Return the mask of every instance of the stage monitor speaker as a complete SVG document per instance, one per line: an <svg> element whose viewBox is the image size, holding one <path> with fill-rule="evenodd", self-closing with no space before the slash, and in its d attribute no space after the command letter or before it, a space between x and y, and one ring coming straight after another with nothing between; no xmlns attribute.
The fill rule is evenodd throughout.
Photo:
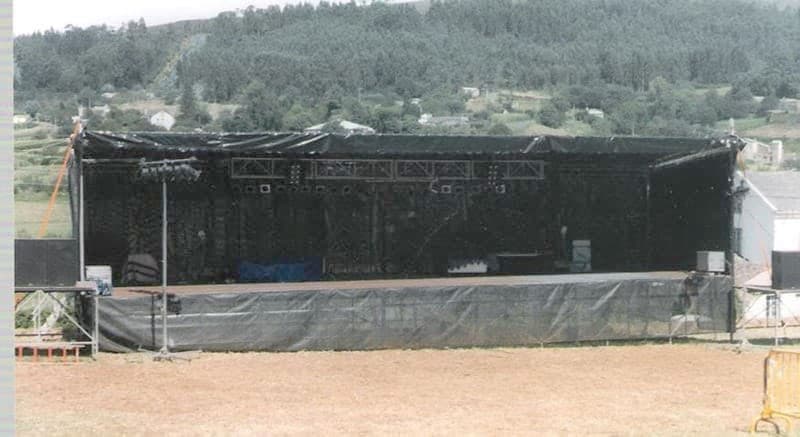
<svg viewBox="0 0 800 437"><path fill-rule="evenodd" d="M78 242L73 239L16 239L15 244L15 286L74 286L79 279Z"/></svg>
<svg viewBox="0 0 800 437"><path fill-rule="evenodd" d="M800 289L800 251L772 251L772 289Z"/></svg>

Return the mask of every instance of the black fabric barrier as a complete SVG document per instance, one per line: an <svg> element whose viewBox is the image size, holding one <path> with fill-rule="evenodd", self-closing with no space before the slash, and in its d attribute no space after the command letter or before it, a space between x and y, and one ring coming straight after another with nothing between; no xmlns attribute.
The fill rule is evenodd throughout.
<svg viewBox="0 0 800 437"><path fill-rule="evenodd" d="M78 241L74 239L14 239L14 263L15 267L14 274L15 286L23 287L40 286L73 286L80 278L80 270L78 258Z"/></svg>
<svg viewBox="0 0 800 437"><path fill-rule="evenodd" d="M434 287L402 287L373 289L335 289L311 291L177 295L168 302L169 345L171 350L240 351L359 350L393 348L427 348L534 345L544 343L604 340L659 338L705 332L725 332L728 328L728 295L733 287L730 276L718 276L639 273L635 274L603 274L530 277L530 281L508 281L511 286L499 281L490 285L469 285ZM158 350L162 343L159 295L127 298L99 298L100 350L123 352L141 349ZM91 301L87 300L85 314L91 316Z"/></svg>

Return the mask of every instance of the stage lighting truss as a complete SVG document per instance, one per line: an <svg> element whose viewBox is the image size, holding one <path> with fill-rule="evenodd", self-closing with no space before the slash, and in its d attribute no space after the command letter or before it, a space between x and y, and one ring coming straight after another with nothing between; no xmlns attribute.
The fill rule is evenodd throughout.
<svg viewBox="0 0 800 437"><path fill-rule="evenodd" d="M140 160L139 165L138 176L140 181L147 182L167 182L171 183L190 182L194 182L198 180L202 172L192 166L200 161L194 158L187 159L152 161Z"/></svg>
<svg viewBox="0 0 800 437"><path fill-rule="evenodd" d="M544 161L538 160L505 160L483 161L459 160L427 160L349 159L307 159L293 160L282 158L240 158L231 158L229 170L232 179L285 179L291 185L299 185L305 180L342 180L384 182L414 182L483 180L494 186L504 180L543 180L545 176Z"/></svg>

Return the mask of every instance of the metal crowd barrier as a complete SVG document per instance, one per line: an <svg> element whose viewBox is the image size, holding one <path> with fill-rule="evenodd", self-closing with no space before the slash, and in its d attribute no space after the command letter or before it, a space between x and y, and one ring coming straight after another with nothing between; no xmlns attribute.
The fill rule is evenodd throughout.
<svg viewBox="0 0 800 437"><path fill-rule="evenodd" d="M791 433L793 429L793 421L800 418L800 350L774 349L769 352L764 364L764 396L762 413L751 423L750 432L755 432L759 423L764 422L772 424L776 432L780 433L780 428L777 421L785 422L787 432Z"/></svg>

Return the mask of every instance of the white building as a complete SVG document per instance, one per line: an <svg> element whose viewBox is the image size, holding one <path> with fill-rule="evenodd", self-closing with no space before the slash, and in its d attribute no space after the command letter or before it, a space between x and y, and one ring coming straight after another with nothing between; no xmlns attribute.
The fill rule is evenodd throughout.
<svg viewBox="0 0 800 437"><path fill-rule="evenodd" d="M734 218L737 245L736 250L743 258L752 263L763 264L767 269L771 263L771 254L772 250L785 251L793 251L800 250L800 172L786 171L777 171L773 172L737 172L735 184L742 193L741 201Z"/></svg>
<svg viewBox="0 0 800 437"><path fill-rule="evenodd" d="M169 131L175 123L175 118L167 112L162 110L152 115L149 119L150 124L161 127Z"/></svg>
<svg viewBox="0 0 800 437"><path fill-rule="evenodd" d="M30 117L26 114L14 114L13 117L13 124L23 124L27 123L30 119Z"/></svg>
<svg viewBox="0 0 800 437"><path fill-rule="evenodd" d="M800 113L800 99L786 98L781 98L778 105L778 109L783 110L789 113Z"/></svg>
<svg viewBox="0 0 800 437"><path fill-rule="evenodd" d="M476 87L462 87L461 89L462 93L466 95L471 98L476 98L480 96L480 89Z"/></svg>
<svg viewBox="0 0 800 437"><path fill-rule="evenodd" d="M106 105L95 106L91 107L92 114L101 116L106 117L111 110L110 105L104 104ZM79 115L81 118L85 118L85 108L81 106L79 109Z"/></svg>
<svg viewBox="0 0 800 437"><path fill-rule="evenodd" d="M768 165L778 169L783 161L783 142L779 140L772 141L768 144L753 139L743 138L746 144L742 152L742 156L748 161L762 165Z"/></svg>
<svg viewBox="0 0 800 437"><path fill-rule="evenodd" d="M742 324L747 325L774 325L779 317L785 324L800 325L800 296L797 292L781 293L779 300L775 294L758 292L758 289L771 289L771 255L773 250L782 251L800 251L800 172L782 171L773 172L738 172L735 179L736 186L742 193L741 201L734 218L735 231L737 236L735 249L744 258L751 263L759 265L762 272L745 283L745 287L752 292L746 293L743 304Z"/></svg>
<svg viewBox="0 0 800 437"><path fill-rule="evenodd" d="M418 119L418 124L424 125L454 127L459 126L465 126L469 124L469 118L466 116L434 116L429 113L425 113Z"/></svg>

